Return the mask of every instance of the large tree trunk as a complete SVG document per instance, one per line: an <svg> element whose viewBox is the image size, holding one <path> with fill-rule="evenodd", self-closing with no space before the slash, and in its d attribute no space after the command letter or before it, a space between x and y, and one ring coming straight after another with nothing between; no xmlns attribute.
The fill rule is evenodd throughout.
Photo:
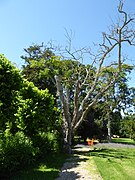
<svg viewBox="0 0 135 180"><path fill-rule="evenodd" d="M72 152L72 147L71 149L72 141L72 128L71 130L70 126L66 125L67 126L63 125L63 130L62 128L63 132L63 142L64 140L63 145L63 152L66 153L71 154Z"/></svg>
<svg viewBox="0 0 135 180"><path fill-rule="evenodd" d="M71 115L69 109L69 102L70 104L69 99L70 99L69 97L68 88L66 88L66 92L65 94L63 88L61 84L61 80L59 76L55 76L56 83L58 96L60 99L62 111L63 119L63 125L62 129L63 133L63 151L66 153L71 154L72 150L71 148L72 140L72 134L73 134L72 130L71 119Z"/></svg>

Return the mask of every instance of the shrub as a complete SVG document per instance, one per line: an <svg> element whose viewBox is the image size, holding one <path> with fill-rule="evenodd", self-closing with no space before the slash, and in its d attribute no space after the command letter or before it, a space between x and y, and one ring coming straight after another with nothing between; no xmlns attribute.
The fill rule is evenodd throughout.
<svg viewBox="0 0 135 180"><path fill-rule="evenodd" d="M2 55L0 55L0 134L0 174L2 175L7 174L11 174L17 170L23 168L28 165L36 159L37 155L41 155L51 151L55 151L59 149L59 145L60 131L61 123L60 112L56 106L55 108L55 99L47 90L39 90L33 83L23 79L18 70Z"/></svg>
<svg viewBox="0 0 135 180"><path fill-rule="evenodd" d="M3 132L6 128L6 123L10 121L11 129L14 125L15 119L14 113L15 114L18 107L18 91L20 91L21 86L22 82L22 78L19 73L19 70L18 70L11 64L9 60L8 60L2 55L0 55L0 128ZM14 131L14 127L12 130Z"/></svg>
<svg viewBox="0 0 135 180"><path fill-rule="evenodd" d="M55 131L51 132L38 132L40 133L34 136L36 137L33 137L33 146L37 149L38 149L39 156L46 156L47 153L59 151L61 146L59 139L60 139L59 137L59 133L58 133Z"/></svg>
<svg viewBox="0 0 135 180"><path fill-rule="evenodd" d="M0 172L1 176L5 176L9 175L9 176L17 170L18 170L27 166L32 163L36 154L36 150L34 149L31 141L25 136L23 132L19 132L14 135L14 136L10 134L11 135L5 136L7 135L1 135L0 145L1 143L0 150Z"/></svg>

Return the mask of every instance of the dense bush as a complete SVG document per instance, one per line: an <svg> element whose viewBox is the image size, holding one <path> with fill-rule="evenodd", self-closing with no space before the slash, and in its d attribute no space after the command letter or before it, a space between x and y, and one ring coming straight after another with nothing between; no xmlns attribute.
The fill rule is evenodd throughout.
<svg viewBox="0 0 135 180"><path fill-rule="evenodd" d="M22 79L20 75L19 76L19 71L2 55L0 55L0 130L3 131L6 129L7 123L10 124L11 129L14 131L15 130L11 128L15 125L14 124L15 117L14 114L16 113L18 106L18 100L17 95L19 90L20 90L22 82Z"/></svg>
<svg viewBox="0 0 135 180"><path fill-rule="evenodd" d="M46 132L40 132L39 134L35 135L35 138L33 138L33 144L36 149L38 149L38 154L36 155L42 156L46 156L46 154L52 151L59 151L61 143L60 145L60 141L58 142L59 137L58 136L59 134L55 132L51 132L53 133L49 132L45 133Z"/></svg>
<svg viewBox="0 0 135 180"><path fill-rule="evenodd" d="M20 91L20 98L19 107L16 114L16 123L18 128L24 131L26 135L32 137L32 135L36 133L37 134L40 130L40 132L44 131L43 132L49 131L56 128L56 126L59 126L59 121L58 123L59 115L58 108L54 107L54 100L53 96L49 94L47 89L45 90L40 90L36 87L34 85L32 82L29 82L25 80L22 88Z"/></svg>
<svg viewBox="0 0 135 180"><path fill-rule="evenodd" d="M0 172L1 176L5 174L11 174L17 170L23 168L33 162L37 158L42 155L46 155L47 152L58 151L60 147L60 139L61 135L60 132L61 124L60 111L55 106L55 100L53 96L49 94L48 90L39 90L33 83L29 82L22 77L17 69L2 55L0 55L0 137Z"/></svg>
<svg viewBox="0 0 135 180"><path fill-rule="evenodd" d="M20 94L21 96L18 110L16 114L16 124L18 129L19 127L19 130L23 131L25 135L29 137L33 142L35 147L38 147L40 150L40 152L45 152L53 150L56 150L54 143L49 144L52 140L50 138L50 134L52 138L52 134L54 139L53 141L57 141L58 146L59 145L58 138L60 134L60 123L61 125L60 116L60 112L54 105L54 100L53 96L49 94L47 89L45 90L40 90L36 87L35 87L33 83L28 81L24 80L24 84L22 89L20 90Z"/></svg>
<svg viewBox="0 0 135 180"><path fill-rule="evenodd" d="M6 176L10 176L14 172L31 164L34 159L34 157L36 154L36 149L32 147L32 142L25 136L23 132L19 132L14 135L10 134L6 132L4 136L1 135L0 145L1 143L0 150L0 173L2 177L5 178Z"/></svg>

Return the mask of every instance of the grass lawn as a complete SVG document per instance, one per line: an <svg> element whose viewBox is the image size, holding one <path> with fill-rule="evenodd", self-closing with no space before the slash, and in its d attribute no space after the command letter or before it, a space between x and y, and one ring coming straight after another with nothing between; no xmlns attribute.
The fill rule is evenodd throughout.
<svg viewBox="0 0 135 180"><path fill-rule="evenodd" d="M93 175L98 172L100 173L103 179L104 180L135 180L135 148L109 148L106 146L104 147L96 148L88 153L86 153L90 158L90 162L89 169L92 174L93 171ZM24 166L24 170L15 174L11 179L12 180L53 180L58 177L58 174L65 161L65 159L69 156L62 154L50 154L44 158L36 162L28 169L27 170ZM112 142L120 143L135 144L135 142L127 138L116 138L112 140L114 141ZM97 166L95 170L95 165L92 171L91 161L92 162Z"/></svg>
<svg viewBox="0 0 135 180"><path fill-rule="evenodd" d="M25 169L25 166L23 171L19 172L12 177L11 180L53 180L58 177L58 173L59 173L61 168L67 157L67 155L61 154L50 154L46 157L34 163L29 169Z"/></svg>
<svg viewBox="0 0 135 180"><path fill-rule="evenodd" d="M135 141L129 138L114 138L113 137L112 142L117 143L130 144L131 144L135 145Z"/></svg>
<svg viewBox="0 0 135 180"><path fill-rule="evenodd" d="M126 149L119 148L115 149L113 148L105 149L99 148L101 149L96 149L90 152L90 154L89 154L94 160L101 175L103 179L104 180L135 180L135 148L124 148Z"/></svg>

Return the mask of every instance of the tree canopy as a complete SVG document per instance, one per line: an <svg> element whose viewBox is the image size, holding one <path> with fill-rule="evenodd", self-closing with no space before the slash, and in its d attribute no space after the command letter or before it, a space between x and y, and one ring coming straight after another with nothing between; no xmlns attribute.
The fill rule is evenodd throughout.
<svg viewBox="0 0 135 180"><path fill-rule="evenodd" d="M117 24L113 24L110 28L109 33L103 33L103 41L99 45L98 52L94 55L90 49L82 48L78 50L72 51L71 40L69 36L67 36L70 45L66 47L65 50L61 56L55 54L47 48L42 51L40 46L36 45L29 48L25 49L28 55L24 57L28 63L23 69L23 73L30 78L35 84L37 83L41 88L41 84L49 89L51 93L58 97L57 102L62 111L63 121L63 142L65 151L70 153L71 151L72 138L79 127L85 119L87 115L91 110L94 105L102 101L102 99L106 99L108 103L114 103L115 99L114 96L117 89L116 84L118 85L119 97L117 97L117 109L121 102L124 106L125 94L129 93L125 84L124 74L131 71L132 67L126 64L122 58L122 49L123 43L127 43L129 45L134 45L135 32L132 27L133 18L126 13L123 9L123 3L120 1L118 8L118 12L121 17ZM80 58L83 59L84 54L89 54L91 61L90 65L86 65L78 61ZM111 53L116 53L118 51L116 60L110 60ZM44 55L46 51L49 52L49 58ZM40 82L35 82L38 80ZM119 84L120 80L122 82ZM120 93L124 91L125 93Z"/></svg>

